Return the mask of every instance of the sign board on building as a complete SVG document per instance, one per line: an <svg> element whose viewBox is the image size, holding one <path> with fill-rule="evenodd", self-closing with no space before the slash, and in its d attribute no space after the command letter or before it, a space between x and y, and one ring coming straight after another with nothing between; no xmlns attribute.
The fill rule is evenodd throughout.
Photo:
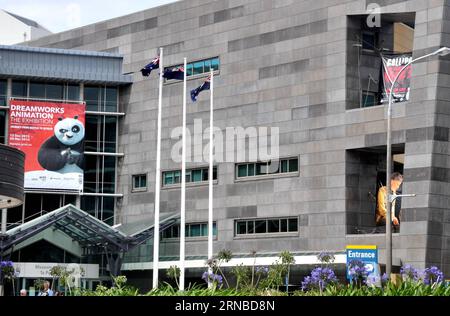
<svg viewBox="0 0 450 316"><path fill-rule="evenodd" d="M392 89L392 84L395 79L401 70L405 66L412 61L412 53L407 54L393 55L382 55L383 69L383 78L384 90L382 102L388 102L391 89L393 90L392 94L393 98L393 102L400 102L409 100L410 88L410 84L412 69L410 64L406 68L398 77L393 88Z"/></svg>
<svg viewBox="0 0 450 316"><path fill-rule="evenodd" d="M72 191L81 192L83 188L85 119L85 103L64 103L11 99L10 104L8 138L10 146L18 148L25 153L25 190L54 191Z"/></svg>
<svg viewBox="0 0 450 316"><path fill-rule="evenodd" d="M50 269L56 266L61 266L65 268L70 271L74 271L73 275L76 276L77 273L79 273L81 278L92 279L99 279L99 264L78 264L74 263L70 264L54 263L44 263L22 262L18 262L14 264L14 268L18 273L18 278L52 278L50 273Z"/></svg>
<svg viewBox="0 0 450 316"><path fill-rule="evenodd" d="M350 279L349 274L349 263L354 260L360 261L364 263L366 268L369 272L369 276L379 276L378 255L377 245L348 245L346 248L346 261L347 279Z"/></svg>

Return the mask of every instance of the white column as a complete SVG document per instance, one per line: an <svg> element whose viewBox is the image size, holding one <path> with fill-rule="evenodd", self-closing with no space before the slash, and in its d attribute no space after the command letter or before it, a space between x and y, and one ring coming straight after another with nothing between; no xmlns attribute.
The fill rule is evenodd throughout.
<svg viewBox="0 0 450 316"><path fill-rule="evenodd" d="M214 71L215 70L211 69L210 90L210 127L209 136L210 140L209 153L209 195L208 218L208 259L212 259L213 255L213 180L213 165L214 161L213 156L213 129L214 125L213 116L213 96L214 82L213 84ZM212 273L212 269L209 267L208 273ZM208 285L210 288L213 284L209 281Z"/></svg>
<svg viewBox="0 0 450 316"><path fill-rule="evenodd" d="M188 59L184 58L184 69L183 92L183 103L182 126L182 152L181 193L181 204L180 227L180 278L179 287L180 291L184 291L185 285L185 225L186 227L185 218L185 213L186 175L186 105L187 83L187 60Z"/></svg>
<svg viewBox="0 0 450 316"><path fill-rule="evenodd" d="M159 256L159 235L160 207L160 200L161 178L161 169L160 165L161 155L161 128L162 102L163 76L164 69L163 66L163 48L160 48L160 54L159 67L160 71L158 111L157 128L157 145L156 154L155 187L155 198L154 205L155 209L154 220L154 233L153 256L153 289L158 288Z"/></svg>

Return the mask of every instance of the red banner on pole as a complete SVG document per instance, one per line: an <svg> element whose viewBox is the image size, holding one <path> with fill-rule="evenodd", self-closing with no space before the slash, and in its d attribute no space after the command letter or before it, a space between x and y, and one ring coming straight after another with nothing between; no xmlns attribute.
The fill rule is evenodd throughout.
<svg viewBox="0 0 450 316"><path fill-rule="evenodd" d="M391 90L393 81L404 66L409 63L412 59L412 54L392 55L386 55L382 56L383 66L383 79L384 85L383 102L388 102L389 94ZM393 89L393 102L400 102L409 100L410 85L411 73L412 69L410 64L400 75L397 80Z"/></svg>
<svg viewBox="0 0 450 316"><path fill-rule="evenodd" d="M75 191L82 192L83 186L85 119L85 103L62 103L12 99L10 103L8 137L10 146L18 148L26 154L25 163L25 189L31 190L68 191Z"/></svg>

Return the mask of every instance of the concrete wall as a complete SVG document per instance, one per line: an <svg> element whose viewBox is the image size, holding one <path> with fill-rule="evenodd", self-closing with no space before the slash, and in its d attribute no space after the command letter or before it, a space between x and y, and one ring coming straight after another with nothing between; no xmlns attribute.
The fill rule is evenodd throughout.
<svg viewBox="0 0 450 316"><path fill-rule="evenodd" d="M346 234L346 215L350 217L346 168L346 150L385 145L385 124L383 107L349 110L348 102L355 101L354 60L348 57L352 43L347 31L347 15L364 14L368 1L316 0L295 1L289 0L187 0L42 38L29 45L119 52L125 54L124 72L138 70L155 56L158 47L165 46L165 64L179 64L185 56L190 60L220 56L220 75L216 78L215 101L216 126L275 126L280 128L280 154L285 157L300 156L300 176L235 183L233 163L220 163L218 167L218 183L214 188L215 217L219 231L215 249L229 248L236 253L248 253L254 249L259 251L343 249L349 243L374 243L384 248L384 236L350 236ZM448 57L439 59L435 57L416 64L413 71L411 101L394 105L393 144L405 143L405 193L417 193L417 197L403 200L404 217L400 234L394 237L394 256L419 267L438 263L450 275L449 249L450 223L449 212L448 167ZM122 92L121 108L126 114L120 125L119 150L126 155L119 164L119 191L125 195L118 213L125 221L137 221L153 214L158 75L152 74L148 80L136 74L131 88ZM443 45L449 45L449 1L382 0L382 13L415 12L414 57L432 51ZM299 234L295 237L235 239L233 229L235 217L301 216ZM181 168L169 158L174 141L169 139L171 130L181 124L182 83L165 86L164 92L162 169ZM207 187L192 187L187 190L187 221L207 221ZM208 97L202 94L199 102L188 105L188 125L192 126L193 118L202 118L204 126L208 126ZM179 209L179 189L161 190L162 211L175 211ZM144 193L131 193L131 175L143 172L149 175L149 191ZM186 253L206 254L206 242L189 242ZM201 81L188 81L188 90L198 86ZM384 261L384 252L381 248L380 258Z"/></svg>

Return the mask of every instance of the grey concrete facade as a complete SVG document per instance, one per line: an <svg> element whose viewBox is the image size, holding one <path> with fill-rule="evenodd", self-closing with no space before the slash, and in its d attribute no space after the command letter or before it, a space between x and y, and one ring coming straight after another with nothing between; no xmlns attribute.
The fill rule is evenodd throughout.
<svg viewBox="0 0 450 316"><path fill-rule="evenodd" d="M186 0L46 37L28 44L32 46L116 52L124 55L124 72L138 70L156 55L158 46L165 47L164 65L182 64L183 57L193 60L220 56L220 74L215 81L215 125L223 129L228 126L272 126L280 128L280 157L299 157L299 176L235 182L235 163L218 163L218 183L214 187L214 219L219 227L215 249L230 249L233 253L296 251L343 250L347 244L377 244L380 248L380 258L384 261L384 235L349 235L348 226L358 209L370 215L370 206L364 205L368 189L356 179L349 150L386 146L384 106L353 109L355 90L353 38L349 36L349 15L365 15L367 4L374 1L312 0L299 1L291 0ZM436 264L450 276L450 119L450 58L435 57L414 65L410 101L394 105L394 145L404 144L405 161L404 165L405 181L402 191L418 194L413 198L404 199L401 232L393 237L394 257L420 268ZM148 80L137 73L131 87L121 91L120 111L126 114L120 123L119 151L126 154L119 164L118 192L125 194L116 207L118 222L134 222L153 216L158 78L153 73ZM450 46L450 0L378 0L383 14L415 13L414 57L431 52L442 46ZM299 216L299 236L282 236L262 238L235 238L234 220L239 218ZM171 146L176 142L170 139L170 131L181 124L182 83L164 85L162 169L178 169L182 167L170 159ZM187 189L187 222L207 221L208 186L194 186ZM203 97L194 105L188 103L188 127L192 127L194 118L201 118L205 127L209 124L209 98ZM170 212L179 210L180 189L162 189L161 211ZM131 194L132 174L148 173L149 191ZM188 241L186 254L206 254L206 241ZM190 80L187 89L198 87L200 80ZM170 247L166 252L176 254L178 249Z"/></svg>

